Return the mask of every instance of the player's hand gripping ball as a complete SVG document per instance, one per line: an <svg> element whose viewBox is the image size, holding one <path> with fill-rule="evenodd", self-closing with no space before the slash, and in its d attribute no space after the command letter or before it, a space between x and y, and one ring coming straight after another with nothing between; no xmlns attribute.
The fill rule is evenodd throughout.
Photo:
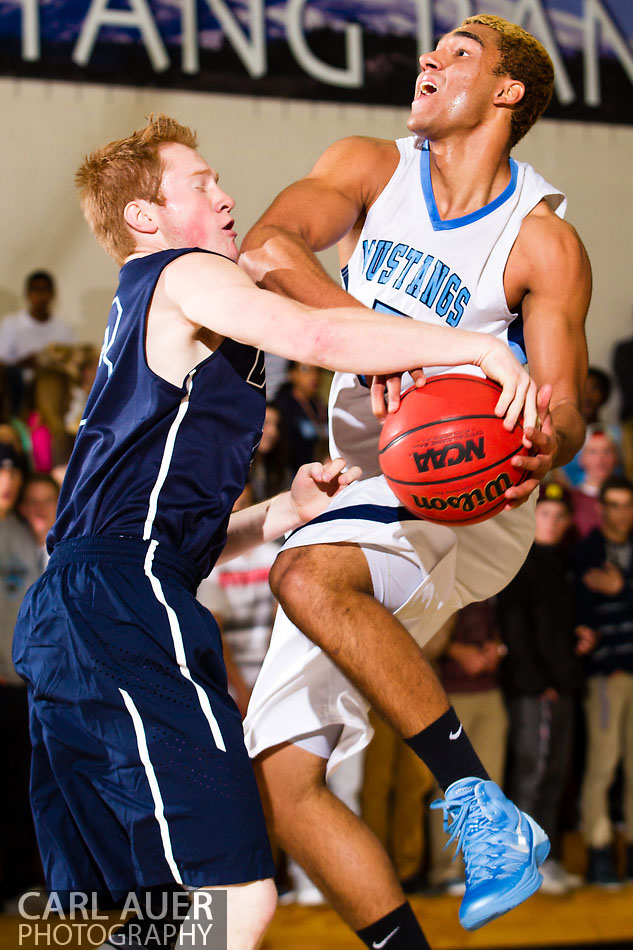
<svg viewBox="0 0 633 950"><path fill-rule="evenodd" d="M381 468L394 494L407 509L420 518L440 524L473 524L491 518L505 506L504 494L507 489L522 482L529 473L513 466L510 461L514 456L530 454L522 443L523 429L519 422L510 432L503 425L503 421L494 411L502 388L490 379L460 374L446 374L431 378L423 388L412 387L403 394L399 409L387 417L381 432L379 450Z"/></svg>

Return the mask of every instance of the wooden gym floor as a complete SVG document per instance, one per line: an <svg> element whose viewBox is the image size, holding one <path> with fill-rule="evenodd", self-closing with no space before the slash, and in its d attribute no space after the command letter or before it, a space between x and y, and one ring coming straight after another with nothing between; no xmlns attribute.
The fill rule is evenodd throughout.
<svg viewBox="0 0 633 950"><path fill-rule="evenodd" d="M538 894L510 913L474 933L466 933L458 924L457 913L460 899L448 897L412 897L412 904L434 950L465 950L469 948L515 950L565 948L579 950L599 947L605 950L633 950L633 884L613 893L594 888L581 888L565 898ZM329 907L307 908L288 906L279 908L261 950L359 950L361 944ZM68 927L60 932L59 943L43 935L37 942L33 936L20 938L19 917L0 917L0 950L33 950L37 947L65 947L69 950L82 950L96 946L84 936L69 942Z"/></svg>
<svg viewBox="0 0 633 950"><path fill-rule="evenodd" d="M538 894L510 913L474 933L468 933L460 927L457 917L460 898L440 897L412 897L412 905L434 950L465 950L469 948L573 948L577 950L590 943L604 944L606 950L610 943L633 950L633 884L617 892L607 892L592 888L583 888L564 898ZM302 908L290 906L279 908L264 944L264 950L359 950L361 943L345 927L330 908Z"/></svg>
<svg viewBox="0 0 633 950"><path fill-rule="evenodd" d="M459 924L457 914L461 898L444 896L414 896L410 898L414 910L424 929L433 950L581 950L633 950L633 883L614 891L609 891L594 887L583 887L566 896L558 897L538 893L511 912L473 933L465 932ZM292 905L279 907L261 950L360 950L362 944L329 907L307 908ZM69 927L61 928L59 942L49 939L44 932L38 941L24 929L20 935L21 918L0 915L0 950L36 950L63 946L68 950L89 950L99 944L87 940L86 927L78 939L69 939ZM584 869L584 851L577 833L569 833L563 841L563 861L569 870L581 873ZM54 924L60 918L51 918L49 932L54 935ZM94 933L98 940L99 928Z"/></svg>

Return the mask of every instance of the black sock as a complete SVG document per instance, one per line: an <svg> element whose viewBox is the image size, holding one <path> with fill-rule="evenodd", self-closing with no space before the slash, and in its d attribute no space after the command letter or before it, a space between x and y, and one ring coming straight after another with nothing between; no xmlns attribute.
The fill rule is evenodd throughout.
<svg viewBox="0 0 633 950"><path fill-rule="evenodd" d="M453 706L442 716L423 730L405 741L424 762L431 771L439 785L444 791L457 780L472 776L487 780L489 776L471 744L453 708Z"/></svg>
<svg viewBox="0 0 633 950"><path fill-rule="evenodd" d="M371 925L356 932L358 936L366 946L378 950L423 950L431 950L429 945L409 903L407 902Z"/></svg>

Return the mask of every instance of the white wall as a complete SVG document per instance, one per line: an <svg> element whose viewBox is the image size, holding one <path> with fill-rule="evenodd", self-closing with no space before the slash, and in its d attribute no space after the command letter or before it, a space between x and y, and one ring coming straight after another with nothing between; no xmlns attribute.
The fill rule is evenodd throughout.
<svg viewBox="0 0 633 950"><path fill-rule="evenodd" d="M74 193L73 174L85 153L140 126L149 112L161 110L198 129L202 154L220 171L223 187L237 199L237 222L241 236L283 186L307 171L320 151L332 140L352 133L393 138L406 133L407 109L287 101L28 80L0 79L0 109L7 134L2 147L2 252L0 256L0 315L20 306L24 275L34 268L49 268L57 277L59 289L58 311L77 327L81 337L99 343L116 281L116 267L91 238L79 211ZM588 249L594 271L594 293L588 325L591 361L608 368L613 341L631 333L631 240L628 226L633 196L633 128L542 121L516 149L516 157L531 162L545 177L569 195L568 219L576 226ZM324 260L334 274L336 265L335 255L329 251Z"/></svg>

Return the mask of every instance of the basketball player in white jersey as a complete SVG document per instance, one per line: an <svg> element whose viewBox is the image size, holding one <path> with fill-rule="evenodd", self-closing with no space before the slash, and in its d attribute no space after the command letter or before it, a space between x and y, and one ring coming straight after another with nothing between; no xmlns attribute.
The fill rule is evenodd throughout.
<svg viewBox="0 0 633 950"><path fill-rule="evenodd" d="M241 263L260 285L314 306L343 308L359 299L370 308L393 314L394 331L407 317L441 326L468 328L504 341L519 354L523 348L539 390L540 429L527 429L536 451L533 457L513 460L529 477L506 492L507 508L488 523L452 528L404 519L377 466L378 424L371 413L384 414L384 380L375 383L372 398L362 379L337 373L330 393L331 450L362 466L366 479L345 490L325 515L291 535L272 570L271 585L281 602L270 650L253 694L246 723L247 748L257 761L269 817L276 833L367 946L411 949L428 947L383 850L364 825L325 790L324 773L369 740L366 697L427 763L446 792L445 819L464 851L468 884L459 919L472 930L522 901L541 884L538 868L549 848L542 831L507 800L488 777L419 648L454 610L471 601L483 600L505 586L521 565L533 537L533 490L549 470L570 460L583 442L583 423L577 406L587 364L584 322L590 296L590 267L575 230L562 220L566 199L529 167L510 159L510 151L547 106L553 89L553 66L544 48L522 29L498 17L481 14L441 38L435 51L422 56L408 127L413 136L398 142L354 137L337 142L323 154L310 174L282 192L243 242ZM330 280L313 253L338 243L345 290ZM399 403L400 379L387 381L390 410ZM437 366L424 366L426 374L446 370L450 348Z"/></svg>

